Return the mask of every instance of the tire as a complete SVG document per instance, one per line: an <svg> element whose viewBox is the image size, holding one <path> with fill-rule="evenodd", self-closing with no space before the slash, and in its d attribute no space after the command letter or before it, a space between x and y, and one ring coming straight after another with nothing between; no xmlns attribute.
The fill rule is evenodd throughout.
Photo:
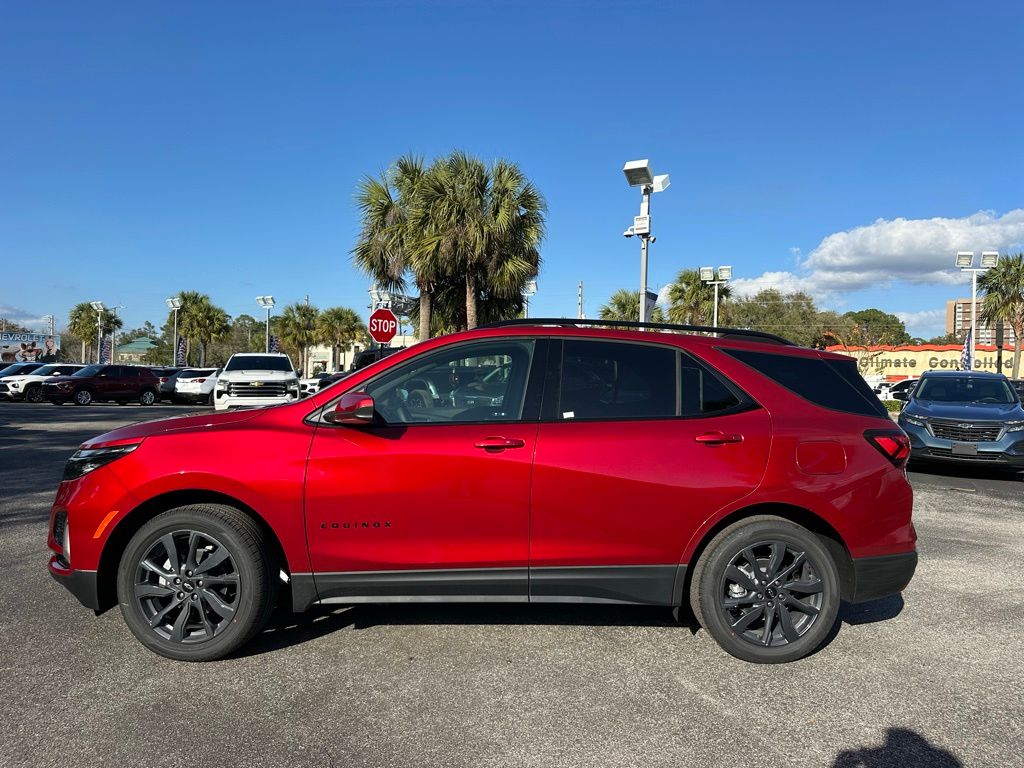
<svg viewBox="0 0 1024 768"><path fill-rule="evenodd" d="M57 405L58 406L63 405L64 401L60 399L55 398L51 398L50 401L53 405Z"/></svg>
<svg viewBox="0 0 1024 768"><path fill-rule="evenodd" d="M211 390L211 392L207 397L205 401L205 404L209 406L214 406L214 394Z"/></svg>
<svg viewBox="0 0 1024 768"><path fill-rule="evenodd" d="M424 389L415 389L409 393L407 401L408 407L418 408L423 409L433 407L434 401L429 391Z"/></svg>
<svg viewBox="0 0 1024 768"><path fill-rule="evenodd" d="M143 389L139 396L139 403L144 406L151 406L156 402L157 398L156 393L151 389Z"/></svg>
<svg viewBox="0 0 1024 768"><path fill-rule="evenodd" d="M231 507L213 504L195 504L169 510L148 521L131 539L121 557L117 578L117 591L122 615L130 630L143 645L161 656L184 661L212 661L235 651L262 630L272 612L277 586L277 564L265 534L251 518ZM177 568L173 566L168 547L174 546ZM200 569L212 560L203 580Z"/></svg>
<svg viewBox="0 0 1024 768"><path fill-rule="evenodd" d="M76 405L85 406L93 402L93 397L92 392L88 389L83 388L76 391L73 396L73 401Z"/></svg>
<svg viewBox="0 0 1024 768"><path fill-rule="evenodd" d="M25 394L25 400L30 403L37 404L42 402L43 398L42 389L41 385L36 385L26 389Z"/></svg>
<svg viewBox="0 0 1024 768"><path fill-rule="evenodd" d="M832 630L840 604L840 583L838 569L829 552L812 532L787 520L772 516L755 516L740 521L726 528L714 537L698 560L692 576L690 594L691 606L698 621L724 650L735 657L754 663L783 663L797 660L818 650ZM759 572L754 574L751 559L755 561Z"/></svg>

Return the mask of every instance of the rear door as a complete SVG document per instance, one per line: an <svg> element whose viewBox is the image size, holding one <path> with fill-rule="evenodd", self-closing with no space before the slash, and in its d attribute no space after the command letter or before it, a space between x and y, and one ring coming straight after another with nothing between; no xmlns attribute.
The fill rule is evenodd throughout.
<svg viewBox="0 0 1024 768"><path fill-rule="evenodd" d="M549 377L538 435L531 500L531 601L562 601L581 596L608 601L670 604L678 565L687 541L702 522L717 510L753 492L764 473L770 444L770 423L767 413L710 369L676 347L654 343L567 339L551 352L557 359Z"/></svg>

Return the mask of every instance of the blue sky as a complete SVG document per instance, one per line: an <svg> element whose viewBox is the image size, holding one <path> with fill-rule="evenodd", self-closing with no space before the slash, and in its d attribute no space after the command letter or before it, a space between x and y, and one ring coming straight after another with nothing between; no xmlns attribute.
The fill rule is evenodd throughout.
<svg viewBox="0 0 1024 768"><path fill-rule="evenodd" d="M620 172L624 160L647 157L673 184L654 199L651 285L657 289L683 267L731 263L743 292L767 285L812 290L823 305L845 310L871 306L906 313L911 329L926 336L941 332L945 299L966 293L962 279L947 269L955 249L1013 248L1024 243L1021 52L1024 11L1019 3L744 3L548 2L539 3L454 2L152 3L4 3L0 14L0 313L26 322L50 312L62 319L75 301L100 299L121 306L128 326L164 319L164 298L179 289L204 290L231 314L258 314L256 294L365 309L367 281L351 267L349 252L359 223L352 198L357 181L407 151L430 157L455 149L517 161L542 190L550 207L539 293L531 303L532 314L575 315L577 281L584 280L588 316L613 290L638 284L638 242L621 237L639 204Z"/></svg>

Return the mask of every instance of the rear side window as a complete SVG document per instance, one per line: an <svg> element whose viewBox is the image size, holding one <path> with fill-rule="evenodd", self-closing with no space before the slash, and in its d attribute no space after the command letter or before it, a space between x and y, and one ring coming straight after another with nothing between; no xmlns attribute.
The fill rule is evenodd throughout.
<svg viewBox="0 0 1024 768"><path fill-rule="evenodd" d="M681 416L697 416L710 414L735 408L741 404L739 398L722 383L720 379L695 360L683 354L681 358L680 377Z"/></svg>
<svg viewBox="0 0 1024 768"><path fill-rule="evenodd" d="M842 361L739 350L721 350L748 365L804 399L825 408L858 415L887 417L887 411L859 374L854 361Z"/></svg>
<svg viewBox="0 0 1024 768"><path fill-rule="evenodd" d="M566 340L563 347L562 375L559 414L560 419L618 419L672 417L676 415L676 353L674 349L650 345L624 343Z"/></svg>

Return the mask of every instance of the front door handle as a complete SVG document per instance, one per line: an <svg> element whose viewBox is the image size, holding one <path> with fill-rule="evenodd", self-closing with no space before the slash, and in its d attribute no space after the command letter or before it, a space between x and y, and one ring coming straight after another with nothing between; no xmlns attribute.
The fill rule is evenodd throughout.
<svg viewBox="0 0 1024 768"><path fill-rule="evenodd" d="M500 436L490 436L482 439L475 443L476 448L492 451L498 451L513 448L521 448L525 446L525 442L520 439L511 439Z"/></svg>
<svg viewBox="0 0 1024 768"><path fill-rule="evenodd" d="M695 441L701 443L709 445L718 445L728 443L741 443L744 437L740 434L727 434L720 431L712 431L695 437Z"/></svg>

